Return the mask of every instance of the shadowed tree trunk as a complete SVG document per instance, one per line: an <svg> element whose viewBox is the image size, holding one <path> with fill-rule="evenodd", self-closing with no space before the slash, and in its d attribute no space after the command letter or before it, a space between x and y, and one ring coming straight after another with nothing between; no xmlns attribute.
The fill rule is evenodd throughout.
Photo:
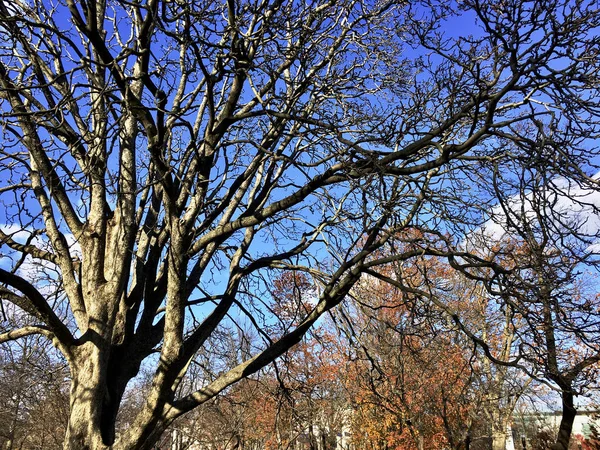
<svg viewBox="0 0 600 450"><path fill-rule="evenodd" d="M570 386L561 392L562 406L562 415L559 427L557 438L551 449L554 450L568 450L574 422L577 412L574 403L574 398Z"/></svg>

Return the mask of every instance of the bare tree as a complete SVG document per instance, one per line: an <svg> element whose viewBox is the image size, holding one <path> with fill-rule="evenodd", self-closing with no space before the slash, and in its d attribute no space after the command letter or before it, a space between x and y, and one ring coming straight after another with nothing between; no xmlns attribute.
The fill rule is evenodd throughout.
<svg viewBox="0 0 600 450"><path fill-rule="evenodd" d="M599 18L594 2L461 2L457 6L444 2L296 1L124 0L0 0L0 106L3 136L0 160L3 174L0 190L3 212L0 236L4 258L0 273L2 303L14 305L35 321L1 333L0 342L39 333L51 340L67 360L71 371L71 405L65 449L150 449L170 423L266 365L297 343L320 316L341 302L362 274L394 259L408 259L414 252L377 256L407 226L427 228L430 236L453 235L458 239L483 220L484 190L466 185L492 161L508 171L532 150L506 145L539 128L552 127L565 145L545 162L548 173L566 173L589 184L591 153L581 148L582 139L596 136L597 40L594 36ZM314 299L283 335L270 333L275 314L265 300L272 271L305 271L315 284ZM191 394L177 395L192 360L215 338L249 326L262 341L248 339L239 353L211 358L213 377ZM118 436L114 425L126 388L143 366L154 371L142 408ZM479 23L472 36L444 36L439 27L463 21Z"/></svg>
<svg viewBox="0 0 600 450"><path fill-rule="evenodd" d="M525 325L516 329L516 338L519 342L520 355L530 366L533 374L552 383L560 394L562 402L562 418L553 450L567 450L576 413L574 396L588 393L596 385L597 369L600 359L600 307L598 288L598 256L596 247L600 230L598 226L598 206L600 202L597 193L573 184L567 179L547 179L543 170L539 170L534 160L519 176L513 177L512 189L496 193L501 201L497 216L502 217L505 244L509 250L505 259L511 270L490 285L501 297L505 309L513 322L517 320ZM503 178L502 174L496 174L495 181Z"/></svg>
<svg viewBox="0 0 600 450"><path fill-rule="evenodd" d="M39 448L56 449L61 448L66 427L68 407L68 374L65 364L56 358L49 343L39 336L29 336L16 342L0 344L0 390L2 394L0 401L0 447L4 450Z"/></svg>

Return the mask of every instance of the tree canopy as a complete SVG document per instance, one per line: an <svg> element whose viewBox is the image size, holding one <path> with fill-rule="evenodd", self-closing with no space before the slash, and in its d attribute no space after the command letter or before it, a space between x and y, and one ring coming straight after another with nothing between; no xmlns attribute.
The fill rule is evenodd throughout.
<svg viewBox="0 0 600 450"><path fill-rule="evenodd" d="M150 449L174 420L207 402L233 384L264 368L298 342L320 317L344 300L364 273L375 274L379 267L425 255L447 258L451 267L493 284L510 270L494 258L465 246L465 238L486 223L505 188L508 192L523 168L551 180L561 177L588 189L597 189L595 140L598 134L598 5L593 1L498 1L424 2L343 0L270 1L212 0L0 0L0 205L0 292L3 315L0 343L38 334L51 340L71 367L71 399L65 449ZM125 430L116 431L115 421L128 385L148 366L152 373L142 406ZM275 279L282 273L313 286L306 298L276 308L270 303ZM213 376L191 391L179 389L196 357L213 364ZM230 336L238 336L238 349L228 353L223 345ZM449 33L450 25L472 27L471 32ZM425 297L428 293L402 282L403 289Z"/></svg>

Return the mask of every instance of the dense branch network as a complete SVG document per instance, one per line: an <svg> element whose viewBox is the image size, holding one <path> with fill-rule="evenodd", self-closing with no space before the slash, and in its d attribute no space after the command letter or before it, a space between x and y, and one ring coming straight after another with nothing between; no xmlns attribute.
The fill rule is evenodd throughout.
<svg viewBox="0 0 600 450"><path fill-rule="evenodd" d="M74 397L91 391L97 400L73 408L68 439L75 447L85 441L96 426L103 446L115 443L114 421L126 387L144 364L154 364L154 376L145 407L118 442L125 448L149 448L171 421L267 365L294 345L318 319L345 299L365 272L376 273L379 266L416 257L415 248L381 257L406 230L421 230L433 240L422 246L465 267L464 260L499 271L500 265L459 248L466 235L483 224L496 197L488 182L493 174L536 163L551 177L563 176L594 188L592 154L584 143L597 135L597 66L596 11L590 6L563 2L541 11L537 3L495 5L461 1L460 12L480 25L471 37L444 37L435 29L455 14L451 6L397 2L173 1L10 1L0 0L0 109L3 134L0 162L3 173L0 239L4 259L0 274L2 305L24 311L19 329L1 329L0 342L38 333L50 337L71 365ZM248 325L261 337L252 356L234 363L198 391L178 398L177 390L194 358L220 331ZM282 336L269 333L277 316L264 297L274 272L303 272L315 281L315 301Z"/></svg>

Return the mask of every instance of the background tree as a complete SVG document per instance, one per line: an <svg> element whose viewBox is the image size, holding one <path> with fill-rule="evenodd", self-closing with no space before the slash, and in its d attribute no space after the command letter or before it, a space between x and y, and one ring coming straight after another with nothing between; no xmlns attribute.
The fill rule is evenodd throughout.
<svg viewBox="0 0 600 450"><path fill-rule="evenodd" d="M64 364L52 356L52 349L46 340L36 336L30 336L15 343L5 343L0 345L0 390L2 394L0 401L0 447L4 450L41 448L52 449L61 449L68 415L68 372Z"/></svg>
<svg viewBox="0 0 600 450"><path fill-rule="evenodd" d="M430 304L425 304L406 292L371 277L361 281L352 292L353 300L359 306L352 308L348 304L342 310L341 321L350 336L356 355L350 362L349 397L354 408L353 435L357 437L355 444L359 448L370 448L369 443L383 449L465 448L466 441L473 439L474 419L481 413L479 394L475 391L482 386L476 384L473 348L442 311L437 310ZM388 272L395 269L402 272L402 278L413 287L425 283L419 265L412 261L404 267L386 267ZM432 271L438 271L432 278L441 279L450 274L443 271L448 268L438 261L421 259Z"/></svg>
<svg viewBox="0 0 600 450"><path fill-rule="evenodd" d="M516 318L509 308L504 308L486 291L484 282L467 278L456 272L447 271L447 285L441 293L443 303L460 314L461 324L465 325L487 345L487 349L494 360L501 362L511 361L519 354L517 334L524 324ZM505 450L508 435L512 433L513 413L522 396L528 392L533 380L527 372L519 368L493 362L480 347L473 352L472 371L474 388L478 400L477 415L486 419L482 421L487 429L478 431L478 438L490 441L492 450Z"/></svg>
<svg viewBox="0 0 600 450"><path fill-rule="evenodd" d="M600 229L596 226L597 198L592 191L581 190L564 179L550 180L535 166L530 166L514 179L513 191L497 192L501 201L498 211L496 222L500 223L508 240L505 261L513 269L491 286L502 299L502 303L512 321L519 321L525 325L515 329L522 358L530 365L532 374L553 384L560 393L562 401L562 418L553 450L567 450L576 413L574 396L591 392L597 378L600 355L600 342L597 258L594 246Z"/></svg>
<svg viewBox="0 0 600 450"><path fill-rule="evenodd" d="M244 380L228 389L204 407L176 423L175 440L181 450L196 444L216 448L319 449L323 450L336 448L337 433L342 430L348 406L343 387L345 356L340 351L344 348L326 322L310 330L299 344L285 353L277 363L261 371L254 377ZM273 325L273 335L283 335L300 320L314 298L314 290L305 275L284 273L272 281L271 308L278 311L279 323ZM197 366L190 369L189 378L193 383L204 384L206 378L215 378L210 371L219 363L206 361L201 364L197 357ZM242 343L232 340L223 354L235 354ZM228 340L227 335L220 340Z"/></svg>
<svg viewBox="0 0 600 450"><path fill-rule="evenodd" d="M598 415L597 413L591 416L594 420L594 423L590 424L589 434L586 438L582 443L582 450L596 450L600 449L600 431L598 425Z"/></svg>
<svg viewBox="0 0 600 450"><path fill-rule="evenodd" d="M294 345L321 316L341 302L364 273L393 260L408 260L415 252L378 254L408 226L420 228L434 250L445 255L483 222L490 198L485 196L489 169L509 171L533 154L531 147L515 145L537 129L553 130L554 153L543 157L547 176L562 174L594 188L592 152L581 144L597 135L596 108L598 10L593 2L560 1L549 5L532 2L447 2L293 1L215 1L33 0L29 2L0 0L0 106L3 135L0 162L3 174L1 185L2 303L11 303L34 320L2 332L0 342L40 334L53 342L71 368L70 409L65 449L150 449L174 420L206 403L233 384L264 368ZM315 286L315 300L284 334L270 333L278 314L267 305L272 270L305 272ZM204 385L185 395L180 388L194 359L218 350L218 338L238 329L243 336L248 325L254 329L234 358L208 358L217 364ZM140 410L123 431L115 427L123 396L143 366L152 371ZM477 19L473 36L445 36L439 30L447 24ZM24 261L44 268L41 278L24 269ZM464 257L465 264L491 265L490 261Z"/></svg>

